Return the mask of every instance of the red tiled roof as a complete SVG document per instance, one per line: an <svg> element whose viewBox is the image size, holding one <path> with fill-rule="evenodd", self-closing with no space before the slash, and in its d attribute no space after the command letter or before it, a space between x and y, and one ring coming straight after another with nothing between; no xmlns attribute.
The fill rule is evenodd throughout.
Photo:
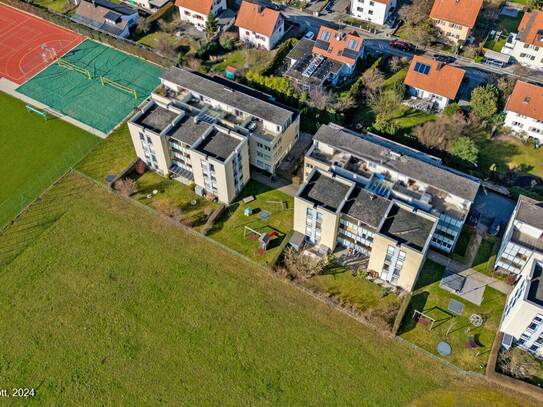
<svg viewBox="0 0 543 407"><path fill-rule="evenodd" d="M443 20L472 28L474 27L477 19L477 17L483 4L483 0L435 0L430 15L431 18L436 19Z"/></svg>
<svg viewBox="0 0 543 407"><path fill-rule="evenodd" d="M214 0L176 0L176 5L181 7L186 8L198 13L206 15L210 13L212 6Z"/></svg>
<svg viewBox="0 0 543 407"><path fill-rule="evenodd" d="M507 102L505 109L505 111L511 111L538 120L543 120L543 87L518 80L515 85L514 89Z"/></svg>
<svg viewBox="0 0 543 407"><path fill-rule="evenodd" d="M354 32L352 33L347 33L323 26L322 25L316 38L316 43L313 49L313 53L322 55L331 59L347 64L351 65L355 63L357 58L352 55L346 55L344 51L349 50L353 51L357 56L362 48L363 39ZM324 49L318 46L319 43L328 43L328 48Z"/></svg>
<svg viewBox="0 0 543 407"><path fill-rule="evenodd" d="M451 99L455 99L459 90L465 74L465 70L441 63L432 59L421 56L415 56L412 61L404 81L405 85L424 90ZM430 66L428 74L419 73L414 70L417 62Z"/></svg>
<svg viewBox="0 0 543 407"><path fill-rule="evenodd" d="M239 10L235 23L236 26L245 29L270 37L271 37L277 24L278 19L282 18L280 13L275 10L244 1L243 1Z"/></svg>
<svg viewBox="0 0 543 407"><path fill-rule="evenodd" d="M525 13L518 28L519 33L518 38L522 42L538 46L543 46L543 12L534 10L530 12L525 12ZM541 30L541 34L539 33Z"/></svg>

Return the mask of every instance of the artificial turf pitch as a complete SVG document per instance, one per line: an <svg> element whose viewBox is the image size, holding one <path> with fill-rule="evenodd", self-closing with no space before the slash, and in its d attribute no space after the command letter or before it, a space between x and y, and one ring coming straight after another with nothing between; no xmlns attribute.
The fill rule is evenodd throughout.
<svg viewBox="0 0 543 407"><path fill-rule="evenodd" d="M163 71L159 66L90 40L86 40L61 58L77 68L73 69L54 63L16 90L21 93L106 134L112 130L130 114L136 106L143 102L160 82L159 78ZM100 77L104 77L122 86L135 90L137 98L131 93L102 83ZM91 80L85 73L90 73Z"/></svg>

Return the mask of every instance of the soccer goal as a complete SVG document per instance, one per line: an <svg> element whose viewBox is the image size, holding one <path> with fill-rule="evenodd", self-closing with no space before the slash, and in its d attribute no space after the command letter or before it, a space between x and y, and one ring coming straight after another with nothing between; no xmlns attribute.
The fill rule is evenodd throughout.
<svg viewBox="0 0 543 407"><path fill-rule="evenodd" d="M76 65L69 62L61 58L57 58L57 64L62 68L78 72L85 76L86 77L90 80L92 79L92 76L89 70Z"/></svg>
<svg viewBox="0 0 543 407"><path fill-rule="evenodd" d="M100 79L102 86L110 86L118 90L131 94L134 98L135 99L137 99L137 93L135 89L129 87L110 79L104 76L101 76Z"/></svg>

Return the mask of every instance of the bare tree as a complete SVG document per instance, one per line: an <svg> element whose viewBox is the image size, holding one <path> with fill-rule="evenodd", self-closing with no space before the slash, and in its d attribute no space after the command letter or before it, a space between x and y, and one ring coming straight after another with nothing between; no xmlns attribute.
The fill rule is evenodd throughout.
<svg viewBox="0 0 543 407"><path fill-rule="evenodd" d="M331 103L331 97L330 93L321 87L317 87L312 89L309 94L310 98L310 104L316 108L320 110L325 110Z"/></svg>
<svg viewBox="0 0 543 407"><path fill-rule="evenodd" d="M356 107L357 104L355 99L351 96L347 96L345 97L339 97L334 104L336 110L340 112L344 112L355 107Z"/></svg>
<svg viewBox="0 0 543 407"><path fill-rule="evenodd" d="M518 349L513 349L505 352L501 352L498 356L498 365L500 370L508 375L518 379L526 379L533 375L531 371L537 362L529 353Z"/></svg>
<svg viewBox="0 0 543 407"><path fill-rule="evenodd" d="M181 220L183 214L182 211L177 204L173 201L169 199L159 200L153 203L153 205L158 212L164 215L177 220Z"/></svg>
<svg viewBox="0 0 543 407"><path fill-rule="evenodd" d="M187 57L185 61L186 66L193 70L198 71L200 68L202 63L201 60L196 57L192 55L191 55Z"/></svg>
<svg viewBox="0 0 543 407"><path fill-rule="evenodd" d="M172 43L170 39L164 37L160 37L156 42L155 48L163 56L172 58L175 57L176 53L176 48L174 44Z"/></svg>
<svg viewBox="0 0 543 407"><path fill-rule="evenodd" d="M308 256L298 252L292 248L287 248L284 255L284 263L289 276L294 279L306 279L322 273L326 261L325 259Z"/></svg>
<svg viewBox="0 0 543 407"><path fill-rule="evenodd" d="M401 17L405 24L414 26L419 24L428 18L430 14L434 1L432 0L412 0L410 4L406 4L401 7L398 11L399 16Z"/></svg>
<svg viewBox="0 0 543 407"><path fill-rule="evenodd" d="M137 33L146 34L150 31L151 27L151 25L147 19L145 18L140 18L137 23L136 27L136 31Z"/></svg>
<svg viewBox="0 0 543 407"><path fill-rule="evenodd" d="M373 112L377 115L388 118L392 117L395 112L400 108L402 99L399 93L393 92L384 92L379 89L373 92L368 94L366 98L366 102L371 108Z"/></svg>
<svg viewBox="0 0 543 407"><path fill-rule="evenodd" d="M128 197L136 193L138 190L137 182L134 180L130 178L124 178L115 182L114 189L120 193L122 195Z"/></svg>
<svg viewBox="0 0 543 407"><path fill-rule="evenodd" d="M453 140L460 137L469 137L471 138L473 131L472 123L465 118L462 113L456 113L451 115L442 114L438 116L436 120L427 122L422 125L418 126L413 129L413 135L423 144L429 147L444 150L448 150Z"/></svg>
<svg viewBox="0 0 543 407"><path fill-rule="evenodd" d="M403 68L403 64L401 59L395 55L388 60L388 66L391 72L395 73L399 71Z"/></svg>
<svg viewBox="0 0 543 407"><path fill-rule="evenodd" d="M376 67L375 68L366 70L362 75L361 78L362 83L367 91L370 93L374 93L379 90L380 90L383 85L385 78L383 73Z"/></svg>

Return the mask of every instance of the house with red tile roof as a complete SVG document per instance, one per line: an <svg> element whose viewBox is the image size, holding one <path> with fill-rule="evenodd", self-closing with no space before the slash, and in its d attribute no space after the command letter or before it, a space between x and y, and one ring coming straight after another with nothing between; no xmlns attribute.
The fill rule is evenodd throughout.
<svg viewBox="0 0 543 407"><path fill-rule="evenodd" d="M356 18L376 24L383 25L395 11L397 6L396 0L351 0L351 14Z"/></svg>
<svg viewBox="0 0 543 407"><path fill-rule="evenodd" d="M354 73L357 62L364 54L363 39L355 32L349 32L336 30L322 25L315 40L302 39L288 54L289 68L285 74L294 84L298 89L310 91L315 88L320 88L327 83L335 87L343 80L349 77Z"/></svg>
<svg viewBox="0 0 543 407"><path fill-rule="evenodd" d="M432 102L432 108L439 110L443 110L450 102L456 100L465 75L465 70L451 66L423 56L415 56L412 61L406 76L404 83L408 88L409 94L414 97Z"/></svg>
<svg viewBox="0 0 543 407"><path fill-rule="evenodd" d="M216 16L226 9L227 11L227 4L226 0L176 0L176 5L179 10L180 19L193 25L202 32L205 28L209 14Z"/></svg>
<svg viewBox="0 0 543 407"><path fill-rule="evenodd" d="M514 37L511 55L518 63L533 69L543 69L543 12L536 10L525 12L518 28L518 34Z"/></svg>
<svg viewBox="0 0 543 407"><path fill-rule="evenodd" d="M256 4L245 1L243 1L239 10L235 23L238 28L240 40L246 44L254 47L269 50L273 49L284 35L284 25L285 19L281 13L275 10Z"/></svg>
<svg viewBox="0 0 543 407"><path fill-rule="evenodd" d="M483 0L435 0L430 15L430 17L444 38L453 43L465 42L468 38L476 22L478 16L483 4Z"/></svg>
<svg viewBox="0 0 543 407"><path fill-rule="evenodd" d="M511 128L517 134L525 138L531 137L539 143L543 143L543 87L519 80L516 83L514 89L507 102L504 110L506 114L505 121L505 125Z"/></svg>

